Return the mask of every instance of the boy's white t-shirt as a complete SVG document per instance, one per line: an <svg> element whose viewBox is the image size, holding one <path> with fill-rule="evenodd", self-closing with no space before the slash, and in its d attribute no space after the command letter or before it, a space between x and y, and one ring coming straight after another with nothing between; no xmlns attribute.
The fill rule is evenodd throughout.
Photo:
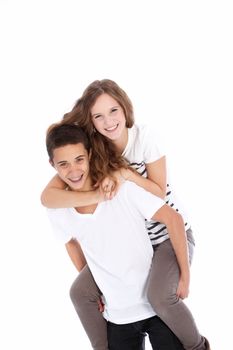
<svg viewBox="0 0 233 350"><path fill-rule="evenodd" d="M154 162L160 159L164 154L159 148L157 144L157 139L156 134L152 127L147 125L138 125L134 124L133 127L128 129L128 139L126 147L122 154L128 161L133 168L139 172L142 176L147 177L146 164ZM167 190L165 200L166 204L167 204L182 215L185 225L186 232L190 228L190 224L188 222L188 218L186 213L181 202L178 198L173 189L169 178L169 174L167 174ZM146 225L148 232L152 245L157 245L170 238L169 237L168 232L164 224L153 221L147 221Z"/></svg>
<svg viewBox="0 0 233 350"><path fill-rule="evenodd" d="M111 200L100 203L93 214L80 214L74 208L48 209L48 215L56 235L60 237L64 243L68 242L71 238L76 238L81 245L90 269L98 286L104 295L105 307L104 317L111 322L118 324L122 324L134 322L154 316L155 313L147 299L147 282L153 254L153 250L145 225L145 218L150 219L156 212L160 208L164 205L164 201L139 187L133 183L126 181L121 187L116 196Z"/></svg>

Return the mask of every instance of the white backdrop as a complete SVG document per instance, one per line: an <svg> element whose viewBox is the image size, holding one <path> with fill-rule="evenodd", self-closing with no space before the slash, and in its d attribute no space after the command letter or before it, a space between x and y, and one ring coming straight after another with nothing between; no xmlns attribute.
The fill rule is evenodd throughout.
<svg viewBox="0 0 233 350"><path fill-rule="evenodd" d="M213 350L229 349L231 343L232 289L230 265L232 258L232 154L232 129L233 65L233 30L231 1L200 0L166 1L93 0L79 1L14 1L0 0L0 20L1 52L0 56L1 170L1 239L0 252L1 284L0 312L1 330L0 347L5 350L22 349L26 350L57 349L90 349L89 343L70 302L68 292L76 272L63 247L55 241L43 207L40 203L40 192L54 172L48 163L45 147L45 131L49 124L60 119L65 112L69 111L86 86L95 79L109 78L115 80L129 95L134 105L136 121L155 125L160 139L166 150L169 167L173 182L190 215L196 241L196 251L192 268L191 294L187 302L192 310L201 331L210 339Z"/></svg>

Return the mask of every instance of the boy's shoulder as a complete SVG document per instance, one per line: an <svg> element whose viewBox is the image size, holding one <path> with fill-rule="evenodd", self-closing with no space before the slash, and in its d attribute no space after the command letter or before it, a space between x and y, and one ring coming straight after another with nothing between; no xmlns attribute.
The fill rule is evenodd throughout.
<svg viewBox="0 0 233 350"><path fill-rule="evenodd" d="M118 193L120 196L124 196L126 195L128 196L132 196L138 193L142 193L147 192L147 191L133 182L128 180L125 180L122 184L118 192Z"/></svg>

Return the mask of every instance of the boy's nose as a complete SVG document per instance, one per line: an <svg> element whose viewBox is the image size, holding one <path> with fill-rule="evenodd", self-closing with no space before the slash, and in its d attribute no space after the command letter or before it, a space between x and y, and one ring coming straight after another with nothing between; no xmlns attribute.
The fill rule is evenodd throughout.
<svg viewBox="0 0 233 350"><path fill-rule="evenodd" d="M70 172L75 173L80 173L80 166L76 164L72 165L70 168Z"/></svg>

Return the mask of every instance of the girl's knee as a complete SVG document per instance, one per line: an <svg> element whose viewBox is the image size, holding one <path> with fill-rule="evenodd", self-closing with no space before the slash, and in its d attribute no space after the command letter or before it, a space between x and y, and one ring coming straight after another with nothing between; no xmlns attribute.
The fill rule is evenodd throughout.
<svg viewBox="0 0 233 350"><path fill-rule="evenodd" d="M84 299L87 293L86 294L85 287L84 289L78 278L73 282L73 283L71 287L69 292L72 302L76 304L80 301Z"/></svg>
<svg viewBox="0 0 233 350"><path fill-rule="evenodd" d="M158 315L162 315L167 312L172 305L176 304L179 299L178 298L176 294L176 293L170 291L170 293L164 289L163 290L149 289L148 292L148 300L151 305L155 311Z"/></svg>
<svg viewBox="0 0 233 350"><path fill-rule="evenodd" d="M98 288L96 284L90 280L83 279L78 277L73 283L70 289L70 297L73 303L74 304L78 306L78 305L91 302L97 302L101 296L101 293Z"/></svg>

